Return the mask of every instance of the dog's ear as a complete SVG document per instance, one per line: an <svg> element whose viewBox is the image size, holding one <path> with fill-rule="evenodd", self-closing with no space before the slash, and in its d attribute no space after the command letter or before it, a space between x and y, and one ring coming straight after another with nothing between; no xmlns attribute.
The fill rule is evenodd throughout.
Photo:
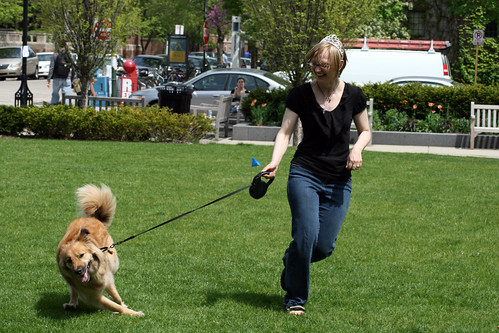
<svg viewBox="0 0 499 333"><path fill-rule="evenodd" d="M87 237L90 233L88 229L84 228L83 227L80 231L78 238L79 241L86 241L87 239Z"/></svg>

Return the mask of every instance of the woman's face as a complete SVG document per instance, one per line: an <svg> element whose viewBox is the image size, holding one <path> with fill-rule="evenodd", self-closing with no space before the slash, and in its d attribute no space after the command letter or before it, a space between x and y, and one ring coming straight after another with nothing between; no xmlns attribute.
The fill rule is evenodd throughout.
<svg viewBox="0 0 499 333"><path fill-rule="evenodd" d="M312 69L318 81L332 81L337 78L337 69L333 68L331 64L330 53L325 49L313 60L312 65ZM342 59L340 67L344 64Z"/></svg>
<svg viewBox="0 0 499 333"><path fill-rule="evenodd" d="M243 79L239 79L237 82L237 85L241 88L243 88L245 84L245 81Z"/></svg>

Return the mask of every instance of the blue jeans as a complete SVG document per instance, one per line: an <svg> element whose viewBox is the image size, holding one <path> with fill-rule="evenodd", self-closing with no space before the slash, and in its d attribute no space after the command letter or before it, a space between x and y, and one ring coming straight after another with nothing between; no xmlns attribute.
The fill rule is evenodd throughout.
<svg viewBox="0 0 499 333"><path fill-rule="evenodd" d="M52 95L50 103L50 105L53 105L58 103L60 98L59 91L65 89L69 86L70 89L71 85L71 84L68 85L68 82L66 78L53 78L52 83Z"/></svg>
<svg viewBox="0 0 499 333"><path fill-rule="evenodd" d="M284 306L302 305L306 303L309 294L310 278L310 263L322 260L331 255L336 245L335 243L349 206L351 194L351 179L344 181L326 182L306 169L292 164L290 170L287 191L292 217L292 240L283 258L285 268L284 275L284 281L286 292L284 299Z"/></svg>

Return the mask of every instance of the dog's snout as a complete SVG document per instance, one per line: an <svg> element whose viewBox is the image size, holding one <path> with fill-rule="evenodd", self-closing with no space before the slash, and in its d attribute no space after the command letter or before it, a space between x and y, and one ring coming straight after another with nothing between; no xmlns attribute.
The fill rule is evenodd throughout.
<svg viewBox="0 0 499 333"><path fill-rule="evenodd" d="M74 273L78 275L82 275L84 271L82 267L77 267L74 271Z"/></svg>

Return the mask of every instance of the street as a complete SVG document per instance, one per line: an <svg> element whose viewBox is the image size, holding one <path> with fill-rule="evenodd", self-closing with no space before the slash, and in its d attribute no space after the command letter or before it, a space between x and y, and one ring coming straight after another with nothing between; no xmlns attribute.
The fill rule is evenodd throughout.
<svg viewBox="0 0 499 333"><path fill-rule="evenodd" d="M43 105L43 101L44 102L50 103L52 88L48 88L46 84L47 80L45 78L37 80L28 80L27 82L28 88L31 92L33 96L33 105ZM21 85L21 80L13 79L7 79L4 81L0 81L0 105L15 105L15 94L19 89Z"/></svg>

